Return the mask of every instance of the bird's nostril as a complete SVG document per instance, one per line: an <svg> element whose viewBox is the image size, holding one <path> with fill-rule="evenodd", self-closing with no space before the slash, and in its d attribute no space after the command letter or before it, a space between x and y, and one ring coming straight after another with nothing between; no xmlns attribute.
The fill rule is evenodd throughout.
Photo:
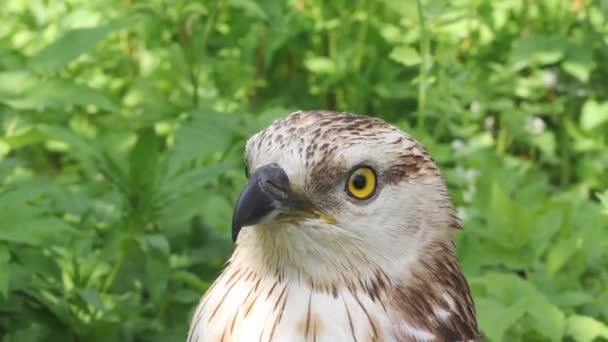
<svg viewBox="0 0 608 342"><path fill-rule="evenodd" d="M277 164L273 163L268 165L261 168L258 172L260 176L261 185L270 191L277 192L287 192L290 187L289 183L289 179L287 175L281 167Z"/></svg>
<svg viewBox="0 0 608 342"><path fill-rule="evenodd" d="M262 179L261 182L261 186L266 192L274 194L275 196L284 197L286 196L289 189L289 185L288 183L278 182L276 180L266 178L268 179Z"/></svg>
<svg viewBox="0 0 608 342"><path fill-rule="evenodd" d="M285 184L271 180L272 179L270 179L266 181L266 185L268 185L275 188L285 191L289 190L285 187Z"/></svg>

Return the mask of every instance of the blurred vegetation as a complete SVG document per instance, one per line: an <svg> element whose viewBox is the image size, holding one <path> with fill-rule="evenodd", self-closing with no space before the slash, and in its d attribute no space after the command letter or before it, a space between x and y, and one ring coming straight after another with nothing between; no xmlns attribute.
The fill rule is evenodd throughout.
<svg viewBox="0 0 608 342"><path fill-rule="evenodd" d="M229 233L232 205L244 181L242 156L245 139L277 117L298 109L332 109L380 116L414 135L429 148L445 174L466 230L458 236L459 255L474 293L481 327L489 341L590 341L608 338L608 20L608 1L580 0L470 0L384 1L162 0L3 0L0 9L0 312L0 340L4 342L45 341L182 341L198 298L217 275L231 248Z"/></svg>

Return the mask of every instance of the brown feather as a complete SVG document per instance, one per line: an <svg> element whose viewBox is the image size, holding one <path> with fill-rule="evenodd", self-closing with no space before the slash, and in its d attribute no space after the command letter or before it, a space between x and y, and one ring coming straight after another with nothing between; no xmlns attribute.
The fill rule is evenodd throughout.
<svg viewBox="0 0 608 342"><path fill-rule="evenodd" d="M407 322L412 326L425 330L435 335L437 341L463 341L476 340L479 336L474 305L467 283L460 269L454 250L453 242L447 243L438 243L430 247L425 254L430 257L421 260L419 267L411 275L411 279L399 285L394 289L390 303L397 320ZM401 336L404 340L408 340L405 336ZM441 317L441 311L445 317Z"/></svg>

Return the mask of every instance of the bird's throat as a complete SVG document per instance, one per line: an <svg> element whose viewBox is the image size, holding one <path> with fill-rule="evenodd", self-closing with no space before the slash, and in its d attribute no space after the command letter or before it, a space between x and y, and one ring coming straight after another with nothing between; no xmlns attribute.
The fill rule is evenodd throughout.
<svg viewBox="0 0 608 342"><path fill-rule="evenodd" d="M266 278L275 278L279 281L294 282L331 292L336 288L342 286L352 287L381 286L388 278L381 261L374 258L373 253L366 253L361 247L347 240L326 240L318 238L311 234L306 234L281 227L275 229L264 227L252 227L254 228L242 231L234 251L229 261L228 269L247 269Z"/></svg>

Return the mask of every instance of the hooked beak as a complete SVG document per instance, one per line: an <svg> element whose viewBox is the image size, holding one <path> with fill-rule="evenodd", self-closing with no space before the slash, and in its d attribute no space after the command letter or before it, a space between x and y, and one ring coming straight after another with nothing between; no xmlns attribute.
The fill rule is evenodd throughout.
<svg viewBox="0 0 608 342"><path fill-rule="evenodd" d="M259 168L254 175L251 176L249 182L242 191L238 199L233 213L232 230L232 236L233 242L235 242L242 227L267 223L271 221L295 219L305 217L320 217L327 220L328 217L319 213L307 197L302 194L295 191L291 188L289 178L282 168L278 164L274 163Z"/></svg>

